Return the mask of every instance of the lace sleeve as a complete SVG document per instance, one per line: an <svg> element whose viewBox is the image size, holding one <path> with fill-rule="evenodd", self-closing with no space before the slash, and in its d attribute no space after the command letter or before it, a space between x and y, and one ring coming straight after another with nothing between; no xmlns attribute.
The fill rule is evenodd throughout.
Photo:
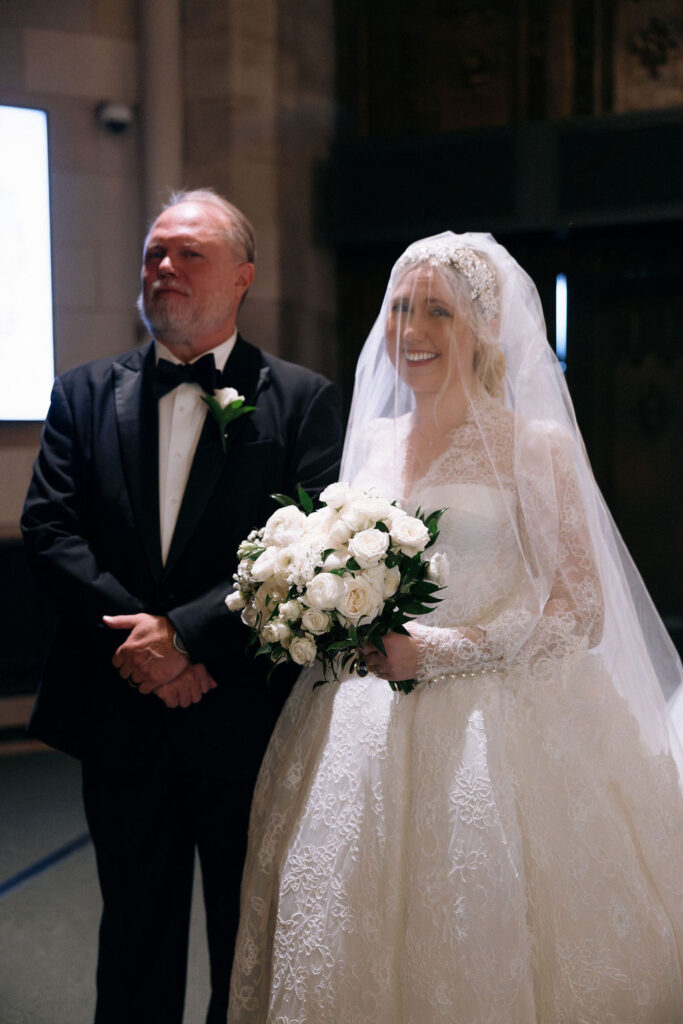
<svg viewBox="0 0 683 1024"><path fill-rule="evenodd" d="M562 658L574 652L596 646L602 637L603 601L598 570L596 566L573 464L570 438L556 429L537 426L527 439L526 456L518 481L525 498L523 505L530 523L521 522L521 537L529 569L524 582L511 593L501 607L488 621L457 627L435 627L419 622L410 624L410 632L418 641L418 679L429 680L444 675L485 673L516 665L532 670L541 661ZM551 454L552 473L541 473L539 453L544 449ZM551 581L544 597L544 577ZM542 571L551 559L550 568Z"/></svg>

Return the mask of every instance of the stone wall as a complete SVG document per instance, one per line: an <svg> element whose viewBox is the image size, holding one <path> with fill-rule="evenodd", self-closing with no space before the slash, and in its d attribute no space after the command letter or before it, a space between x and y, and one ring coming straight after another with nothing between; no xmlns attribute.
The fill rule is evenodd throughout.
<svg viewBox="0 0 683 1024"><path fill-rule="evenodd" d="M257 275L239 323L245 336L266 348L335 377L333 252L320 239L316 211L320 201L318 178L332 142L334 71L332 0L301 0L297 4L274 0L183 0L183 28L185 73L186 173L191 186L213 184L249 215L257 231Z"/></svg>
<svg viewBox="0 0 683 1024"><path fill-rule="evenodd" d="M56 372L60 372L89 359L111 354L134 345L139 336L134 302L137 294L141 227L138 136L135 129L116 135L105 131L94 114L97 104L106 99L134 105L137 97L135 0L4 0L0 8L0 103L45 109L48 113L49 136ZM0 424L0 536L17 536L18 520L40 435L40 424Z"/></svg>
<svg viewBox="0 0 683 1024"><path fill-rule="evenodd" d="M334 71L332 0L182 0L167 7L168 17L176 7L181 20L182 179L151 183L171 187L212 186L243 208L255 225L258 245L257 277L239 322L244 335L265 348L335 376L333 257L321 241L316 221L317 182L332 139ZM151 73L141 37L141 12L159 5L150 0L5 0L0 7L0 103L45 108L49 116L56 373L90 359L122 351L144 339L134 306L139 286L140 249L146 217L145 147L165 129L142 108L144 75ZM39 424L0 424L0 536L16 538L21 507L39 440ZM95 118L95 106L106 100L129 104L137 114L133 128L120 134L108 133ZM153 74L172 74L168 67L162 61Z"/></svg>

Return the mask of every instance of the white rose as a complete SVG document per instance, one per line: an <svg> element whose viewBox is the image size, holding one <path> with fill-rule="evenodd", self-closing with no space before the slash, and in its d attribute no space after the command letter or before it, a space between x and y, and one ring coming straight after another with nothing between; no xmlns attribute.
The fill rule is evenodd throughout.
<svg viewBox="0 0 683 1024"><path fill-rule="evenodd" d="M375 508L373 503L373 499L362 496L345 504L340 514L342 521L348 525L354 533L374 527L376 521L375 516Z"/></svg>
<svg viewBox="0 0 683 1024"><path fill-rule="evenodd" d="M389 501L383 498L375 496L371 496L366 499L368 511L373 515L374 522L385 521L391 518L394 508Z"/></svg>
<svg viewBox="0 0 683 1024"><path fill-rule="evenodd" d="M392 567L385 569L383 584L383 598L386 600L394 596L400 584L401 579L400 570L396 565Z"/></svg>
<svg viewBox="0 0 683 1024"><path fill-rule="evenodd" d="M272 576L262 583L252 598L254 604L258 611L267 608L272 612L272 606L274 602L278 603L287 599L288 593L288 586L275 576Z"/></svg>
<svg viewBox="0 0 683 1024"><path fill-rule="evenodd" d="M289 641L292 635L292 631L287 623L280 618L277 620L278 632L278 641L283 645Z"/></svg>
<svg viewBox="0 0 683 1024"><path fill-rule="evenodd" d="M357 533L349 542L349 551L361 568L368 568L378 564L385 554L389 545L389 533L372 528Z"/></svg>
<svg viewBox="0 0 683 1024"><path fill-rule="evenodd" d="M414 517L406 515L399 517L393 523L390 530L392 541L402 552L410 557L423 550L429 542L429 532L422 521Z"/></svg>
<svg viewBox="0 0 683 1024"><path fill-rule="evenodd" d="M239 400L244 402L244 396L239 394L233 387L223 387L225 388L215 389L213 394L223 410L225 408L233 402Z"/></svg>
<svg viewBox="0 0 683 1024"><path fill-rule="evenodd" d="M331 570L345 567L349 556L349 551L347 547L341 547L328 555L323 564L323 568L328 572Z"/></svg>
<svg viewBox="0 0 683 1024"><path fill-rule="evenodd" d="M224 601L230 611L241 611L246 605L246 599L240 590L236 590L228 594Z"/></svg>
<svg viewBox="0 0 683 1024"><path fill-rule="evenodd" d="M343 592L336 605L337 611L346 619L356 624L363 618L371 620L377 617L383 606L382 594L374 581L363 574L355 576L346 576L343 580Z"/></svg>
<svg viewBox="0 0 683 1024"><path fill-rule="evenodd" d="M338 482L329 485L320 493L320 500L333 509L339 510L345 503L351 494L351 489L347 483L342 482Z"/></svg>
<svg viewBox="0 0 683 1024"><path fill-rule="evenodd" d="M253 605L247 605L242 612L241 617L242 621L250 628L255 626L259 618L259 614Z"/></svg>
<svg viewBox="0 0 683 1024"><path fill-rule="evenodd" d="M314 640L309 636L293 638L289 647L289 653L292 660L297 664L304 666L312 665L315 660L317 649Z"/></svg>
<svg viewBox="0 0 683 1024"><path fill-rule="evenodd" d="M391 531L394 524L400 519L408 515L405 510L398 506L390 506L390 510L383 519L389 530Z"/></svg>
<svg viewBox="0 0 683 1024"><path fill-rule="evenodd" d="M302 598L308 606L321 610L329 610L335 607L343 590L343 584L340 576L327 572L321 572L310 581Z"/></svg>
<svg viewBox="0 0 683 1024"><path fill-rule="evenodd" d="M330 623L330 616L327 612L314 608L308 608L303 614L301 622L303 628L313 635L322 635L328 631Z"/></svg>
<svg viewBox="0 0 683 1024"><path fill-rule="evenodd" d="M279 509L271 515L266 524L263 535L263 542L265 546L275 545L279 547L283 547L302 539L306 526L306 517L300 509L293 505L289 505Z"/></svg>
<svg viewBox="0 0 683 1024"><path fill-rule="evenodd" d="M281 642L288 639L291 634L291 630L287 624L278 618L274 618L267 623L260 632L260 637L263 643L272 643Z"/></svg>
<svg viewBox="0 0 683 1024"><path fill-rule="evenodd" d="M313 537L317 537L326 538L330 529L337 519L337 513L332 507L324 507L309 514L306 519L306 535L311 543Z"/></svg>
<svg viewBox="0 0 683 1024"><path fill-rule="evenodd" d="M276 573L278 550L275 546L270 546L253 562L251 569L251 575L254 580L258 582L263 582Z"/></svg>
<svg viewBox="0 0 683 1024"><path fill-rule="evenodd" d="M427 578L441 587L445 587L448 583L450 571L450 567L447 555L444 553L436 553L428 560L427 567Z"/></svg>
<svg viewBox="0 0 683 1024"><path fill-rule="evenodd" d="M338 519L330 526L327 536L328 546L334 547L338 547L346 544L351 536L353 531L342 519Z"/></svg>
<svg viewBox="0 0 683 1024"><path fill-rule="evenodd" d="M287 622L294 622L301 618L304 609L302 604L299 601L292 599L280 605L279 613L282 619Z"/></svg>

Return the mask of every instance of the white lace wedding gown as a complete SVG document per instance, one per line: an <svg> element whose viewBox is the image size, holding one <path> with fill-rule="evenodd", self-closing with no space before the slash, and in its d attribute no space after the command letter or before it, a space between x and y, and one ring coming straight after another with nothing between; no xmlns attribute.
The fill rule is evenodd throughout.
<svg viewBox="0 0 683 1024"><path fill-rule="evenodd" d="M575 562L581 605L553 593L541 620L529 632L524 573L508 509L515 502L509 414L500 408L493 434L500 490L470 422L460 429L405 502L408 510L446 507L437 548L449 552L451 576L445 599L423 622L421 684L411 695L394 694L382 679L353 677L312 690L318 671L304 671L289 699L266 755L255 795L229 1021L280 1024L679 1024L683 1019L681 981L683 824L677 774L671 758L651 755L592 647L600 637L601 597L582 544L580 511L572 501L571 473L566 472L559 557ZM360 480L382 490L382 444Z"/></svg>

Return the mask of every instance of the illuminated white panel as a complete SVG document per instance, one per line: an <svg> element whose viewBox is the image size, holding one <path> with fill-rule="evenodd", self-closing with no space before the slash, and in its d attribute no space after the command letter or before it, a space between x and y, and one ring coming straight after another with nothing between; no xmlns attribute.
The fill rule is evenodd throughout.
<svg viewBox="0 0 683 1024"><path fill-rule="evenodd" d="M555 351L563 370L566 370L567 350L567 279L565 274L557 274L556 279L556 334Z"/></svg>
<svg viewBox="0 0 683 1024"><path fill-rule="evenodd" d="M0 220L4 234L0 257L0 420L43 420L47 412L54 371L48 166L47 117L44 111L0 105L0 137L3 156L0 162Z"/></svg>

